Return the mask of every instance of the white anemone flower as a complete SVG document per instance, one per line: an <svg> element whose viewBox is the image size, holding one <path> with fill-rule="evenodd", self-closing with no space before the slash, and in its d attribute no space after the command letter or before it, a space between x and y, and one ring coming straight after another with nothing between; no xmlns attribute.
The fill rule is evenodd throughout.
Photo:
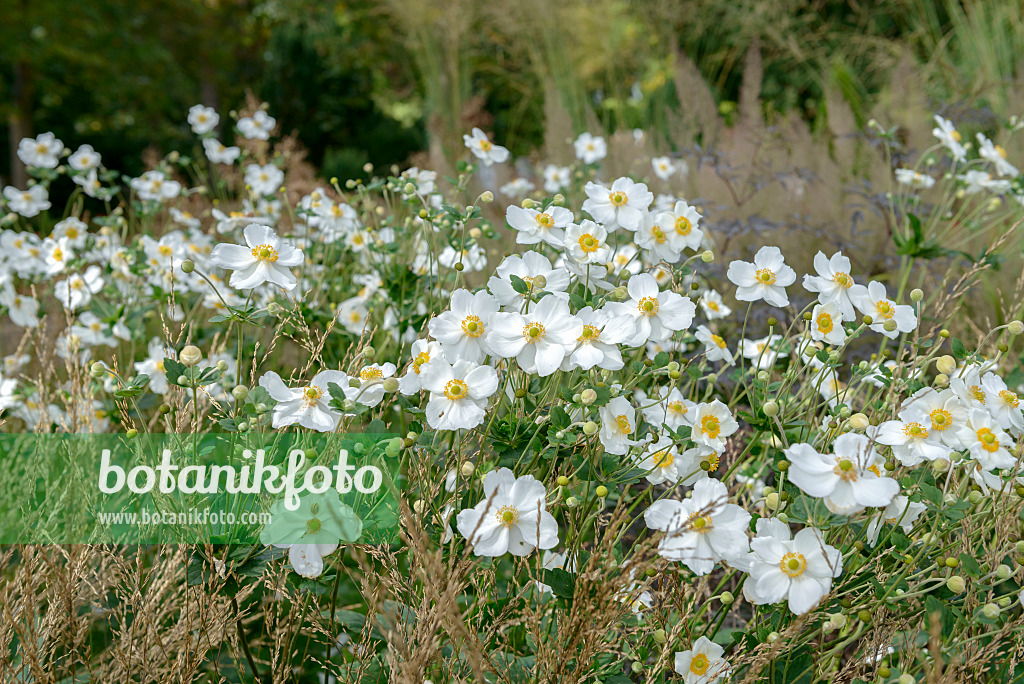
<svg viewBox="0 0 1024 684"><path fill-rule="evenodd" d="M850 275L851 265L849 258L838 252L829 257L819 250L814 258L814 265L817 275L804 274L803 285L807 291L818 293L818 301L823 304L836 303L842 313L843 320L852 321L856 318L854 302L867 293L867 287L858 285Z"/></svg>
<svg viewBox="0 0 1024 684"><path fill-rule="evenodd" d="M349 388L349 376L343 372L327 370L319 372L305 387L289 388L277 373L272 371L266 373L259 381L259 385L264 388L277 403L273 409L272 428L277 429L296 424L319 432L332 432L338 424L341 415L328 406L331 400L329 385L333 383L343 390Z"/></svg>
<svg viewBox="0 0 1024 684"><path fill-rule="evenodd" d="M996 145L989 139L979 132L976 136L979 143L979 153L981 157L992 163L995 167L996 173L1000 176L1009 176L1015 178L1020 175L1020 171L1006 160L1007 152L1003 147Z"/></svg>
<svg viewBox="0 0 1024 684"><path fill-rule="evenodd" d="M212 108L198 104L193 106L189 109L187 121L196 135L203 135L210 132L219 124L220 118L218 113Z"/></svg>
<svg viewBox="0 0 1024 684"><path fill-rule="evenodd" d="M677 169L676 165L672 162L671 158L663 156L652 158L651 162L653 171L658 178L667 181L670 177L676 173Z"/></svg>
<svg viewBox="0 0 1024 684"><path fill-rule="evenodd" d="M573 224L568 227L565 236L565 253L579 265L599 265L603 267L609 260L611 256L611 247L607 244L608 232L605 227L589 220L584 220L577 224Z"/></svg>
<svg viewBox="0 0 1024 684"><path fill-rule="evenodd" d="M566 356L570 354L583 330L583 324L570 313L567 302L552 296L546 296L539 301L531 304L527 314L501 312L491 315L491 328L486 343L492 354L500 358L515 358L522 369L529 373L536 373L543 377L549 376L559 368Z"/></svg>
<svg viewBox="0 0 1024 684"><path fill-rule="evenodd" d="M662 388L653 397L649 397L641 391L637 392L639 402L645 418L650 424L656 427L665 427L675 430L683 426L692 426L697 406L696 402L686 399L678 387ZM656 402L652 404L652 400Z"/></svg>
<svg viewBox="0 0 1024 684"><path fill-rule="evenodd" d="M583 202L582 210L590 214L595 220L610 230L620 227L633 232L638 229L645 214L655 198L644 183L637 183L626 177L620 177L608 188L593 182L588 182L584 189L589 198Z"/></svg>
<svg viewBox="0 0 1024 684"><path fill-rule="evenodd" d="M557 248L562 248L565 237L565 231L573 222L573 213L568 209L553 205L542 211L535 209L528 209L515 205L510 205L506 212L506 220L511 228L517 231L516 240L517 244L535 244L543 242Z"/></svg>
<svg viewBox="0 0 1024 684"><path fill-rule="evenodd" d="M250 117L244 117L238 120L237 127L244 137L248 139L268 140L271 133L276 125L276 120L272 117L262 110L258 110Z"/></svg>
<svg viewBox="0 0 1024 684"><path fill-rule="evenodd" d="M498 299L501 305L509 311L520 311L525 301L531 294L529 290L524 293L517 292L512 283L511 276L515 276L523 280L527 286L534 289L534 295L547 291L556 298L568 300L567 289L570 283L570 274L564 267L552 267L550 259L532 250L519 255L513 254L505 258L488 281L488 288ZM542 275L542 287L535 279Z"/></svg>
<svg viewBox="0 0 1024 684"><path fill-rule="evenodd" d="M471 134L463 135L464 145L478 158L479 158L484 166L490 166L495 163L503 163L509 158L509 152L507 148L494 144L481 129L474 127Z"/></svg>
<svg viewBox="0 0 1024 684"><path fill-rule="evenodd" d="M704 350L705 356L708 361L721 361L728 365L733 364L733 356L724 338L712 332L707 326L699 325L696 329L695 336L698 341L704 344L705 348Z"/></svg>
<svg viewBox="0 0 1024 684"><path fill-rule="evenodd" d="M54 286L54 297L70 311L75 311L87 305L91 299L92 295L97 293L102 289L104 282L101 276L101 271L98 266L94 265L87 268L83 274L73 274L66 279L58 282Z"/></svg>
<svg viewBox="0 0 1024 684"><path fill-rule="evenodd" d="M494 368L461 359L451 366L444 358L438 358L426 366L423 387L431 393L426 409L427 423L436 430L474 429L483 422L488 399L498 390L498 377Z"/></svg>
<svg viewBox="0 0 1024 684"><path fill-rule="evenodd" d="M439 342L429 340L419 339L412 343L410 354L412 360L405 375L399 379L399 391L404 395L409 396L420 392L424 387L425 374L430 362L444 357Z"/></svg>
<svg viewBox="0 0 1024 684"><path fill-rule="evenodd" d="M592 164L598 162L606 156L607 152L607 146L604 138L598 136L594 136L588 132L584 132L573 142L575 154L577 158L587 164Z"/></svg>
<svg viewBox="0 0 1024 684"><path fill-rule="evenodd" d="M792 268L786 265L782 254L777 246L765 246L760 248L754 257L753 263L736 260L730 263L727 274L728 279L737 286L736 299L740 301L752 302L762 299L770 305L781 308L789 305L789 301L785 288L795 282L796 275Z"/></svg>
<svg viewBox="0 0 1024 684"><path fill-rule="evenodd" d="M693 424L691 439L697 444L718 453L724 451L726 444L726 438L738 431L739 425L725 404L716 398L712 402L698 404L694 413Z"/></svg>
<svg viewBox="0 0 1024 684"><path fill-rule="evenodd" d="M900 420L911 421L920 413L927 417L924 425L932 436L948 447L958 450L962 449L958 434L959 429L966 424L968 409L958 397L949 389L939 391L926 386L904 401L898 414Z"/></svg>
<svg viewBox="0 0 1024 684"><path fill-rule="evenodd" d="M951 154L954 160L958 162L964 162L966 159L966 150L961 142L962 138L961 134L956 130L954 124L948 120L938 115L933 116L937 126L931 132Z"/></svg>
<svg viewBox="0 0 1024 684"><path fill-rule="evenodd" d="M694 642L689 650L674 653L674 668L676 673L682 675L684 684L714 684L720 680L727 677L731 674L731 668L727 660L723 658L724 651L723 647L711 641L705 636L701 636Z"/></svg>
<svg viewBox="0 0 1024 684"><path fill-rule="evenodd" d="M599 409L601 424L599 435L599 440L607 453L617 455L626 454L630 448L637 445L639 441L630 437L637 430L637 410L625 397L619 396L613 398L604 406Z"/></svg>
<svg viewBox="0 0 1024 684"><path fill-rule="evenodd" d="M439 342L447 358L453 361L464 360L479 363L483 361L489 350L487 344L488 337L492 330L491 318L499 309L498 299L484 290L472 293L464 289L458 289L452 293L449 310L430 320L428 326L431 336Z"/></svg>
<svg viewBox="0 0 1024 684"><path fill-rule="evenodd" d="M810 325L811 338L816 341L820 341L833 346L842 346L845 342L847 336L842 324L843 316L838 303L833 301L825 304L817 304L812 311Z"/></svg>
<svg viewBox="0 0 1024 684"><path fill-rule="evenodd" d="M252 289L268 282L290 291L295 288L297 280L288 268L302 265L304 257L303 252L280 238L271 227L253 223L247 226L243 232L245 246L228 244L219 244L213 248L210 262L219 267L233 271L228 282L230 286L239 289Z"/></svg>
<svg viewBox="0 0 1024 684"><path fill-rule="evenodd" d="M68 157L68 164L74 171L85 172L98 168L101 162L101 155L93 149L92 145L84 144Z"/></svg>
<svg viewBox="0 0 1024 684"><path fill-rule="evenodd" d="M874 515L869 522L866 531L869 544L873 547L877 542L881 528L883 523L899 525L904 533L910 533L918 517L927 509L924 503L911 502L906 496L897 495L889 505L881 512Z"/></svg>
<svg viewBox="0 0 1024 684"><path fill-rule="evenodd" d="M888 505L899 492L900 487L897 481L880 473L885 461L874 447L874 442L863 434L845 433L835 440L832 454L821 454L809 444L800 443L783 450L791 465L788 471L790 481L808 495L823 499L829 511L842 515L852 515L870 507L883 507Z"/></svg>
<svg viewBox="0 0 1024 684"><path fill-rule="evenodd" d="M984 470L1005 469L1012 467L1018 462L1013 454L1014 444L1009 435L1002 430L994 418L986 411L975 408L969 411L965 425L959 429L957 435L963 447L968 450L972 458L980 464Z"/></svg>
<svg viewBox="0 0 1024 684"><path fill-rule="evenodd" d="M12 186L4 187L3 194L9 209L25 218L32 218L51 207L46 188L41 185L34 185L25 190L20 190Z"/></svg>
<svg viewBox="0 0 1024 684"><path fill-rule="evenodd" d="M629 346L638 346L649 341L665 341L676 331L687 329L693 320L697 306L688 298L668 290L661 291L654 276L646 273L630 278L627 284L628 301L611 303L605 306L611 313L631 316L635 321L637 328L634 338L629 342Z"/></svg>
<svg viewBox="0 0 1024 684"><path fill-rule="evenodd" d="M460 534L472 544L474 553L479 556L497 557L509 552L517 556L525 556L537 548L545 550L554 548L558 543L558 523L546 509L546 491L542 483L531 475L525 475L517 478L509 468L501 468L487 474L483 482L484 499L473 508L461 511L457 516L457 528Z"/></svg>
<svg viewBox="0 0 1024 684"><path fill-rule="evenodd" d="M1024 414L1021 409L1020 398L1017 393L1010 390L1003 379L994 373L988 372L981 379L981 385L989 399L986 407L1002 429L1012 432L1019 436L1024 435Z"/></svg>
<svg viewBox="0 0 1024 684"><path fill-rule="evenodd" d="M562 370L570 370L576 367L586 371L596 367L612 371L621 369L624 365L619 345L635 336L635 324L632 317L614 315L604 309L594 310L588 306L579 310L576 316L583 325L582 331L576 342L575 347L566 357L562 365Z"/></svg>
<svg viewBox="0 0 1024 684"><path fill-rule="evenodd" d="M732 314L732 310L724 302L720 294L714 290L707 290L699 300L699 304L704 315L709 321L725 318Z"/></svg>
<svg viewBox="0 0 1024 684"><path fill-rule="evenodd" d="M950 457L951 449L942 443L930 430L929 418L922 410L902 413L899 420L886 421L870 430L869 434L877 443L890 446L893 454L903 465L912 466L925 461L933 461Z"/></svg>
<svg viewBox="0 0 1024 684"><path fill-rule="evenodd" d="M832 580L842 574L842 556L838 549L826 544L820 530L807 526L793 537L787 524L775 518L760 518L756 524L756 537L750 541L751 554L748 558L748 578L743 588L744 596L755 605L775 604L785 600L793 613L799 615L811 611L831 591Z"/></svg>
<svg viewBox="0 0 1024 684"><path fill-rule="evenodd" d="M670 560L681 561L698 576L710 573L716 562L744 558L749 549L746 531L751 517L749 513L739 506L728 502L728 490L722 482L711 478L698 481L693 488L692 497L683 501L663 499L654 502L643 515L648 528L667 532L658 545L658 554Z"/></svg>
<svg viewBox="0 0 1024 684"><path fill-rule="evenodd" d="M19 159L28 167L46 168L50 169L58 167L60 155L64 152L64 144L51 132L44 132L34 139L26 138L20 141L17 152Z"/></svg>
<svg viewBox="0 0 1024 684"><path fill-rule="evenodd" d="M906 305L898 305L888 298L884 284L874 281L868 284L866 293L861 295L853 304L864 314L872 318L870 329L892 339L896 338L900 333L912 332L917 326L917 317L912 306ZM897 327L891 330L886 329L885 324L889 321L893 321Z"/></svg>
<svg viewBox="0 0 1024 684"><path fill-rule="evenodd" d="M696 209L681 199L675 203L670 211L658 212L656 222L662 227L668 240L677 250L681 251L686 248L696 250L700 248L704 238L704 232L697 227L702 216Z"/></svg>

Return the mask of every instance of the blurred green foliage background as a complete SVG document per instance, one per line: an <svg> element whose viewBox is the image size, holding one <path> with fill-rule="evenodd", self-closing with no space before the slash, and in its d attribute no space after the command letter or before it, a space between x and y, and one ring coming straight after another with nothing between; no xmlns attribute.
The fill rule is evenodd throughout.
<svg viewBox="0 0 1024 684"><path fill-rule="evenodd" d="M243 103L246 91L267 102L285 134L295 133L324 177L358 176L363 163L396 164L431 146L447 152L458 146L460 134L474 124L487 128L516 154L527 154L545 141L545 97L559 97L576 133L600 125L607 131L625 127L658 132L667 109L686 109L688 94L676 92L670 73L680 51L696 64L727 120L739 96L745 55L752 44L760 45L764 74L760 95L766 119L794 110L816 127L828 117L822 92L838 89L857 118L863 120L899 59L913 59L926 76L928 94L945 103L967 100L1005 116L1006 92L1024 55L1024 3L999 0L647 0L564 0L556 4L540 0L156 0L10 0L0 28L0 178L12 178L11 145L24 136L52 129L72 149L87 141L103 154L106 166L138 174L145 150L191 149L194 142L185 120L188 107L199 102L217 107L223 116Z"/></svg>

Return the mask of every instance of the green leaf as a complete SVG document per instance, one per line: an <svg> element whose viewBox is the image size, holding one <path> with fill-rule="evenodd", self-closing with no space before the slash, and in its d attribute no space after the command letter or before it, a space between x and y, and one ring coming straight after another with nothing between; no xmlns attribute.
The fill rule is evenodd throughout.
<svg viewBox="0 0 1024 684"><path fill-rule="evenodd" d="M979 578L982 573L982 568L975 558L962 552L959 556L960 563L966 573L973 578Z"/></svg>
<svg viewBox="0 0 1024 684"><path fill-rule="evenodd" d="M571 600L574 594L576 578L573 574L568 572L563 569L553 569L551 570L544 570L541 574L540 581L550 586L553 594L558 597Z"/></svg>
<svg viewBox="0 0 1024 684"><path fill-rule="evenodd" d="M966 349L962 341L957 338L951 338L951 349L954 357L959 360L965 359L967 355Z"/></svg>
<svg viewBox="0 0 1024 684"><path fill-rule="evenodd" d="M171 384L178 385L177 379L182 375L188 375L187 371L188 371L187 367L183 364L173 359L165 358L164 361L164 368L166 377Z"/></svg>
<svg viewBox="0 0 1024 684"><path fill-rule="evenodd" d="M530 287L522 278L513 274L510 274L510 279L513 289L518 293L524 295L529 291Z"/></svg>
<svg viewBox="0 0 1024 684"><path fill-rule="evenodd" d="M942 509L942 492L938 488L926 483L920 483L919 486L921 493L926 499L938 508Z"/></svg>

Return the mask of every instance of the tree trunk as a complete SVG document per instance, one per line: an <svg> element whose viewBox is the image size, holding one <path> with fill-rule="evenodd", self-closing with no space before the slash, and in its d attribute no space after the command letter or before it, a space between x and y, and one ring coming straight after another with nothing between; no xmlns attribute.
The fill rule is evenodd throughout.
<svg viewBox="0 0 1024 684"><path fill-rule="evenodd" d="M30 137L32 133L32 80L30 66L24 61L19 61L14 64L13 73L13 108L8 118L10 151L11 182L14 186L24 189L28 180L26 169L17 155L18 144L23 138Z"/></svg>

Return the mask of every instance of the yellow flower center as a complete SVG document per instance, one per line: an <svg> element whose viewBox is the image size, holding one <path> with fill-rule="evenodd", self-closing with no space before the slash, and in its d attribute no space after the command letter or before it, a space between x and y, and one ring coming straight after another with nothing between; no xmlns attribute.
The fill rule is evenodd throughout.
<svg viewBox="0 0 1024 684"><path fill-rule="evenodd" d="M847 459L841 459L834 469L834 473L843 480L849 482L856 482L858 479L858 473L851 461Z"/></svg>
<svg viewBox="0 0 1024 684"><path fill-rule="evenodd" d="M55 247L52 253L53 260L58 262L63 261L64 257L63 251L59 247Z"/></svg>
<svg viewBox="0 0 1024 684"><path fill-rule="evenodd" d="M36 144L36 151L38 155L43 155L48 153L48 146L44 144Z"/></svg>
<svg viewBox="0 0 1024 684"><path fill-rule="evenodd" d="M826 334L830 333L834 327L832 317L827 313L820 313L817 318L817 324L819 332Z"/></svg>
<svg viewBox="0 0 1024 684"><path fill-rule="evenodd" d="M78 229L71 227L73 228L68 228L65 232L65 236L72 240L76 238L78 234Z"/></svg>
<svg viewBox="0 0 1024 684"><path fill-rule="evenodd" d="M763 285L773 285L776 281L776 277L773 271L767 268L757 269L755 277L758 282Z"/></svg>
<svg viewBox="0 0 1024 684"><path fill-rule="evenodd" d="M321 388L312 385L305 388L303 392L303 402L305 408L309 408L317 404L318 400L323 396L324 392Z"/></svg>
<svg viewBox="0 0 1024 684"><path fill-rule="evenodd" d="M470 315L463 319L461 326L465 335L474 338L480 337L485 331L485 326L476 315Z"/></svg>
<svg viewBox="0 0 1024 684"><path fill-rule="evenodd" d="M721 309L718 303L714 301L707 301L706 299L705 304L706 306L713 311L717 312Z"/></svg>
<svg viewBox="0 0 1024 684"><path fill-rule="evenodd" d="M932 411L930 415L933 430L939 431L943 431L949 428L952 422L952 416L950 412L944 409L939 408Z"/></svg>
<svg viewBox="0 0 1024 684"><path fill-rule="evenodd" d="M807 561L803 554L791 552L784 555L780 561L779 567L782 572L791 578L799 577L806 571L807 565Z"/></svg>
<svg viewBox="0 0 1024 684"><path fill-rule="evenodd" d="M523 335L526 341L531 344L535 343L544 337L545 333L545 328L540 322L532 322L523 327Z"/></svg>
<svg viewBox="0 0 1024 684"><path fill-rule="evenodd" d="M836 284L845 289L849 289L854 283L853 279L845 272L838 272L833 275L832 279Z"/></svg>
<svg viewBox="0 0 1024 684"><path fill-rule="evenodd" d="M688 531L697 533L701 535L706 534L712 530L713 526L711 517L706 515L702 515L698 512L691 515L686 524Z"/></svg>
<svg viewBox="0 0 1024 684"><path fill-rule="evenodd" d="M1017 408L1019 404L1018 396L1014 393L1008 390L1001 390L999 393L1000 398L1004 401L1004 403L1013 408Z"/></svg>
<svg viewBox="0 0 1024 684"><path fill-rule="evenodd" d="M671 467L674 462L674 456L669 449L665 449L654 454L653 459L655 467L665 469Z"/></svg>
<svg viewBox="0 0 1024 684"><path fill-rule="evenodd" d="M170 256L173 252L172 247L165 245L158 245L158 253L165 257Z"/></svg>
<svg viewBox="0 0 1024 684"><path fill-rule="evenodd" d="M950 136L954 141L959 142L962 140L962 136L959 131L953 130L950 134Z"/></svg>
<svg viewBox="0 0 1024 684"><path fill-rule="evenodd" d="M720 463L720 455L717 453L711 453L706 459L709 465L708 471L707 472L711 473L716 472L718 468Z"/></svg>
<svg viewBox="0 0 1024 684"><path fill-rule="evenodd" d="M1001 146L995 144L994 148L996 152L1001 158L1006 159L1007 157L1007 151Z"/></svg>
<svg viewBox="0 0 1024 684"><path fill-rule="evenodd" d="M444 391L446 398L452 401L458 401L468 395L468 386L462 379L454 379L446 383Z"/></svg>
<svg viewBox="0 0 1024 684"><path fill-rule="evenodd" d="M578 242L581 249L586 253L591 253L597 250L600 246L600 242L592 234L582 234Z"/></svg>
<svg viewBox="0 0 1024 684"><path fill-rule="evenodd" d="M673 413L685 414L688 412L688 408L680 401L675 401L668 404L668 410Z"/></svg>
<svg viewBox="0 0 1024 684"><path fill-rule="evenodd" d="M503 527L510 528L514 526L518 523L520 516L519 512L515 506L506 505L501 507L496 514L496 519Z"/></svg>
<svg viewBox="0 0 1024 684"><path fill-rule="evenodd" d="M155 366L158 371L158 372L163 373L165 372L164 364L164 360L161 360L156 362Z"/></svg>
<svg viewBox="0 0 1024 684"><path fill-rule="evenodd" d="M692 230L692 223L686 216L681 216L675 219L675 230L679 235L686 236L690 234Z"/></svg>
<svg viewBox="0 0 1024 684"><path fill-rule="evenodd" d="M712 334L711 337L715 344L720 348L725 349L727 346L727 344L723 338L715 334Z"/></svg>
<svg viewBox="0 0 1024 684"><path fill-rule="evenodd" d="M658 226L654 226L651 232L655 239L659 244L663 244L666 242L667 238L663 230Z"/></svg>
<svg viewBox="0 0 1024 684"><path fill-rule="evenodd" d="M624 192L620 191L616 191L609 194L609 201L614 205L618 207L625 205L628 201L628 197Z"/></svg>
<svg viewBox="0 0 1024 684"><path fill-rule="evenodd" d="M650 317L657 315L660 306L658 298L652 297L642 297L638 303L638 309L641 314L645 316Z"/></svg>
<svg viewBox="0 0 1024 684"><path fill-rule="evenodd" d="M322 522L317 518L312 518L307 521L306 526L306 534L315 534L319 532L322 528Z"/></svg>
<svg viewBox="0 0 1024 684"><path fill-rule="evenodd" d="M616 417L616 423L620 432L625 435L628 435L632 430L629 419L626 415L622 414Z"/></svg>
<svg viewBox="0 0 1024 684"><path fill-rule="evenodd" d="M430 361L430 355L426 352L422 352L417 355L413 361L413 369L416 374L420 374L420 367Z"/></svg>
<svg viewBox="0 0 1024 684"><path fill-rule="evenodd" d="M598 341L600 337L600 329L592 325L587 324L583 326L583 329L578 341L582 343L592 343Z"/></svg>
<svg viewBox="0 0 1024 684"><path fill-rule="evenodd" d="M553 227L554 223L553 219L551 215L546 213L539 213L535 218L536 222L541 226L545 228L549 228Z"/></svg>
<svg viewBox="0 0 1024 684"><path fill-rule="evenodd" d="M691 673L700 676L704 675L709 668L710 662L707 656L701 652L692 657L690 667Z"/></svg>
<svg viewBox="0 0 1024 684"><path fill-rule="evenodd" d="M990 453L996 452L1000 447L999 441L995 434L988 428L982 428L976 431L977 437L982 448Z"/></svg>
<svg viewBox="0 0 1024 684"><path fill-rule="evenodd" d="M382 372L379 368L371 367L367 367L361 370L360 375L361 380L364 382L383 378Z"/></svg>
<svg viewBox="0 0 1024 684"><path fill-rule="evenodd" d="M977 401L983 405L986 403L986 393L982 390L980 386L976 385L969 386L969 391L973 398Z"/></svg>
<svg viewBox="0 0 1024 684"><path fill-rule="evenodd" d="M488 151L492 149L493 145L489 140L481 140L479 144L480 148L484 151Z"/></svg>
<svg viewBox="0 0 1024 684"><path fill-rule="evenodd" d="M926 439L929 435L929 431L919 423L915 422L910 422L905 426L903 431L906 436L918 439Z"/></svg>
<svg viewBox="0 0 1024 684"><path fill-rule="evenodd" d="M277 250L268 244L263 244L256 247L252 248L251 252L253 257L262 262L275 262L278 260L279 254Z"/></svg>
<svg viewBox="0 0 1024 684"><path fill-rule="evenodd" d="M876 310L878 315L888 320L892 319L894 315L894 305L887 300L881 300L876 303Z"/></svg>
<svg viewBox="0 0 1024 684"><path fill-rule="evenodd" d="M706 415L701 419L700 424L701 431L710 438L714 439L718 437L721 431L721 427L719 417L712 415Z"/></svg>

